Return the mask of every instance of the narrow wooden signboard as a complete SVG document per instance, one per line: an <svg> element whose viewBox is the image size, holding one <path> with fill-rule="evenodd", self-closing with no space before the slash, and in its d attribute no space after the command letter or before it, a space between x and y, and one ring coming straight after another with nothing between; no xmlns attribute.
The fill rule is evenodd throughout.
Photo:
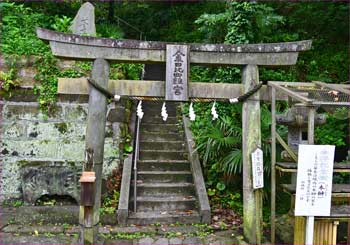
<svg viewBox="0 0 350 245"><path fill-rule="evenodd" d="M188 101L188 82L189 60L189 46L185 45L167 45L166 48L166 94L165 99L171 101Z"/></svg>
<svg viewBox="0 0 350 245"><path fill-rule="evenodd" d="M264 187L263 172L263 151L259 148L257 148L251 155L252 159L253 177L253 188L256 189L262 188Z"/></svg>

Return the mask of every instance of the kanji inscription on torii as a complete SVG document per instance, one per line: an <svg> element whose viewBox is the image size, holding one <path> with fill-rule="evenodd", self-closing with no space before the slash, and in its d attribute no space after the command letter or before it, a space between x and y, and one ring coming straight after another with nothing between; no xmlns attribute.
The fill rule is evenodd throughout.
<svg viewBox="0 0 350 245"><path fill-rule="evenodd" d="M172 101L188 101L188 79L189 61L188 63L189 57L189 47L186 45L166 45L166 88L165 99Z"/></svg>

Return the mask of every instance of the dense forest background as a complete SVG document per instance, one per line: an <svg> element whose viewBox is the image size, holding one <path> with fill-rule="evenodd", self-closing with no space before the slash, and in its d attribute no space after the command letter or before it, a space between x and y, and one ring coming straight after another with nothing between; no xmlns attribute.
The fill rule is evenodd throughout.
<svg viewBox="0 0 350 245"><path fill-rule="evenodd" d="M315 80L331 83L349 83L349 5L345 3L321 2L294 3L288 2L271 2L255 3L230 1L220 2L207 1L186 3L178 2L103 2L95 1L96 12L97 35L103 37L181 42L214 43L238 44L243 43L283 42L313 39L312 50L300 54L297 65L284 68L260 68L260 78L263 82L270 80L303 82ZM38 101L45 112L56 102L57 76L76 77L84 76L91 71L91 62L78 62L75 69L62 72L58 69L47 45L36 37L35 27L39 26L67 33L71 22L80 6L80 1L49 2L51 1L15 3L7 1L0 3L0 10L2 14L1 31L1 53L10 62L15 62L14 57L35 55L38 72L36 79L39 83L34 89L38 96ZM205 171L207 186L212 205L234 209L241 213L240 174L242 168L241 149L241 105L229 105L217 102L217 110L220 118L212 123L210 112L212 104L194 104L197 120L191 124ZM349 149L349 118L338 118L328 113L328 123L316 129L316 144L335 144L339 150ZM240 83L240 67L210 67L192 66L191 71L191 81ZM270 143L270 119L269 104L262 104L262 116L263 148L265 156L265 163L269 163ZM121 78L138 79L142 65L128 64L113 64L111 78ZM7 73L1 72L2 90L8 91L17 86L16 73L14 69ZM287 109L286 103L279 103L278 108L281 113ZM286 128L280 126L279 131L281 135L286 136ZM267 221L268 213L266 209L265 216Z"/></svg>

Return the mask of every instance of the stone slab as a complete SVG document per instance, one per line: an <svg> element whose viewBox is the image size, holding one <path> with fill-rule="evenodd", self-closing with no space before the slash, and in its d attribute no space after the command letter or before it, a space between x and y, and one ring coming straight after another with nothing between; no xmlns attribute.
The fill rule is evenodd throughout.
<svg viewBox="0 0 350 245"><path fill-rule="evenodd" d="M110 80L108 90L113 94L124 96L158 97L165 97L165 82L163 81L130 80ZM189 98L205 98L228 99L236 98L243 94L243 86L240 84L218 83L189 82ZM59 78L58 87L58 93L63 94L88 94L89 90L88 81L84 78ZM264 84L260 90L260 99L270 101L270 90ZM287 96L281 93L277 93L276 98L278 100L287 100Z"/></svg>
<svg viewBox="0 0 350 245"><path fill-rule="evenodd" d="M167 44L177 44L175 43L171 43L155 41L124 40L119 40L108 38L101 38L81 36L72 34L65 34L41 28L36 28L37 36L41 39L51 41L55 41L67 43L86 45L91 45L100 47L123 48L151 50L165 50ZM210 54L217 52L220 52L224 54L229 53L272 53L295 52L305 51L311 48L312 40L303 40L303 41L276 43L252 44L197 44L199 43L188 44L190 47L190 51L195 52L206 52Z"/></svg>
<svg viewBox="0 0 350 245"><path fill-rule="evenodd" d="M53 236L49 236L44 234L39 236L27 235L22 235L22 236L11 234L13 233L0 233L1 244L75 244L74 241L74 237L63 235Z"/></svg>
<svg viewBox="0 0 350 245"><path fill-rule="evenodd" d="M161 50L129 49L112 48L106 47L89 46L52 41L50 41L50 45L53 55L64 58L71 59L81 59L92 60L103 57L104 59L117 62L132 63L164 63L166 60L166 56L165 51ZM298 53L296 52L272 53L228 53L224 54L219 52L214 53L196 52L191 52L190 61L191 64L207 65L213 65L217 64L226 65L243 65L250 64L266 66L277 66L292 65L296 64Z"/></svg>
<svg viewBox="0 0 350 245"><path fill-rule="evenodd" d="M189 46L185 45L167 45L166 50L166 85L165 100L169 101L188 101L188 94L189 60Z"/></svg>
<svg viewBox="0 0 350 245"><path fill-rule="evenodd" d="M94 36L96 35L95 18L94 7L91 3L87 2L83 4L82 5L77 14L73 20L72 26L69 28L74 34L81 35L89 35Z"/></svg>
<svg viewBox="0 0 350 245"><path fill-rule="evenodd" d="M190 153L189 157L191 165L191 168L193 176L196 193L198 200L199 208L199 212L201 216L201 221L204 223L210 223L211 218L211 211L207 194L204 180L198 154L195 150L195 143L190 127L189 119L183 115L183 120L185 132L185 136L188 152Z"/></svg>

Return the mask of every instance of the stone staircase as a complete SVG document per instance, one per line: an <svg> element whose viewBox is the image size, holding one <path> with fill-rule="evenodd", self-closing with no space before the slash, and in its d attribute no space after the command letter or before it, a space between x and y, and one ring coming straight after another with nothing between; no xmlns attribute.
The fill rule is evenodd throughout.
<svg viewBox="0 0 350 245"><path fill-rule="evenodd" d="M198 202L197 198L191 170L191 166L184 136L184 131L181 116L177 112L179 105L178 103L167 103L168 120L164 122L160 115L162 104L161 102L143 102L143 106L144 116L140 125L140 143L139 160L137 163L138 172L137 177L137 209L134 213L133 206L134 195L133 190L133 175L132 178L130 192L130 205L131 211L128 218L128 224L137 224L141 225L155 223L201 223L201 216L198 211Z"/></svg>

